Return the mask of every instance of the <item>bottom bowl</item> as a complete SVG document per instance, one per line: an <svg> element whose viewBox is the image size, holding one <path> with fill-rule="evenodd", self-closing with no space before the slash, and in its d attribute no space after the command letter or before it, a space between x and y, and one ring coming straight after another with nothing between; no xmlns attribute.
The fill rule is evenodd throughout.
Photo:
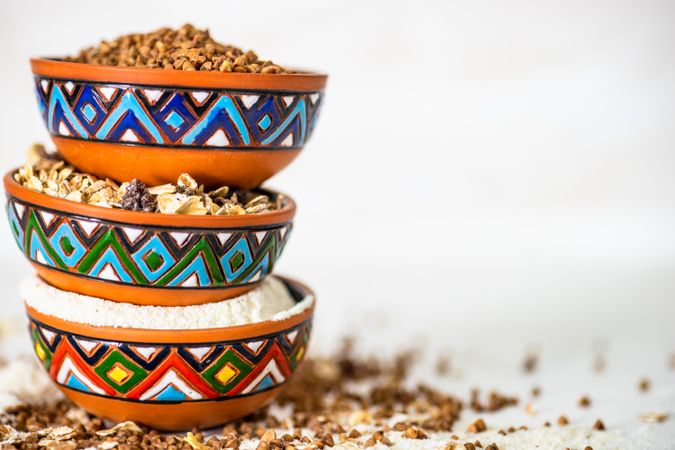
<svg viewBox="0 0 675 450"><path fill-rule="evenodd" d="M132 328L100 327L69 321L41 313L31 306L29 299L25 299L34 349L40 361L58 387L70 400L92 414L119 422L128 420L162 430L172 431L213 427L255 411L271 401L282 389L303 360L310 336L314 302L294 315L284 314L281 319L222 328L169 330L155 330ZM283 279L296 305L313 296L311 290L299 282Z"/></svg>

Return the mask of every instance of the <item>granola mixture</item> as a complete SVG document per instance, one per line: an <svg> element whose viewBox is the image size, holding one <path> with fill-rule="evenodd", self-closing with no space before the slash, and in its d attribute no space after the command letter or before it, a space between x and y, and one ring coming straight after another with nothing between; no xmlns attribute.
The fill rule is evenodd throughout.
<svg viewBox="0 0 675 450"><path fill-rule="evenodd" d="M27 163L14 174L15 181L25 187L55 197L81 203L110 208L118 208L127 210L171 214L206 215L236 215L264 213L280 209L285 205L285 196L245 190L231 190L226 186L208 192L188 174L181 174L176 183L148 187L137 179L119 184L109 179L99 179L92 175L78 172L64 161L47 153L42 145L36 144L29 149Z"/></svg>
<svg viewBox="0 0 675 450"><path fill-rule="evenodd" d="M175 70L273 74L288 73L288 70L268 60L262 60L252 51L244 51L235 46L222 44L212 39L208 30L200 30L189 23L177 29L163 28L146 34L138 33L121 36L111 41L103 41L97 46L81 50L77 56L64 58L66 61L99 65L126 67L151 68Z"/></svg>

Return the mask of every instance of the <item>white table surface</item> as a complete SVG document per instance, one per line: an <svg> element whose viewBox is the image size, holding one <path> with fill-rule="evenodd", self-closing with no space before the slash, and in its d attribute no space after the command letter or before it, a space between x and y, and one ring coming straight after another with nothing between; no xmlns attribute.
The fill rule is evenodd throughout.
<svg viewBox="0 0 675 450"><path fill-rule="evenodd" d="M300 278L316 289L319 301L313 339L313 352L328 352L342 336L356 334L362 352L388 355L402 348L422 348L430 360L436 352L449 352L457 372L444 382L448 391L466 396L472 386L524 395L535 382L543 387L536 417L526 417L521 406L489 419L488 424L540 423L565 413L584 434L597 416L608 426L606 448L675 448L675 373L666 367L669 353L675 352L675 126L674 5L662 0L596 2L580 1L421 0L417 2L363 1L226 2L192 1L166 0L159 9L154 2L119 0L106 11L106 20L85 0L73 0L66 9L59 2L11 2L0 15L0 37L6 45L0 79L4 89L0 120L3 148L0 163L5 169L22 163L24 150L32 141L48 139L36 109L27 58L32 55L62 55L106 37L190 21L212 29L215 38L257 50L259 54L289 65L318 68L330 74L323 113L314 136L298 159L267 185L292 194L299 206L294 232L278 266L279 272ZM7 320L21 313L15 290L19 278L30 271L11 239L6 221L0 221L0 287L5 294L0 315ZM600 375L592 371L593 347L598 340L607 342L607 370ZM518 368L527 349L540 350L540 369L524 377ZM671 418L663 424L642 424L636 417L651 410L670 410ZM646 395L636 392L640 377L650 377L654 388ZM586 411L574 406L582 393L593 397L593 407Z"/></svg>
<svg viewBox="0 0 675 450"><path fill-rule="evenodd" d="M353 266L343 268L362 289L362 294L354 294L352 286L339 282L340 270L317 277L318 307L311 352L316 355L326 354L337 347L342 336L354 334L359 352L387 357L400 351L414 349L421 358L413 377L428 381L466 400L471 389L478 386L485 394L492 389L521 398L520 405L494 414L477 414L466 410L456 428L460 434L470 422L482 416L492 431L511 426L527 425L531 430L504 437L490 434L480 436L482 441L493 439L504 448L558 448L561 442L572 448L585 442L597 449L669 449L675 440L675 371L668 365L675 341L671 318L664 314L675 292L670 270L658 266L595 269L579 264L521 268L514 265L489 268L485 264L475 267L468 263L463 267L453 267L453 277L433 269L415 285L383 282L405 278L405 271L394 267L386 274L365 267L356 274ZM451 373L439 378L433 369L438 354L448 356L451 362ZM665 423L643 424L638 416L650 412L668 412L671 416ZM533 351L538 355L538 367L533 373L523 374L522 363L526 354ZM26 339L5 343L4 352L30 352ZM544 421L554 423L561 414L570 419L570 427L543 429ZM592 366L599 351L607 363L600 374ZM606 424L607 433L591 432L592 423L599 418ZM577 400L587 394L593 402L589 409L578 408ZM645 393L638 391L639 380L646 377L651 381L651 389ZM425 442L429 449L449 436L440 435ZM538 385L542 391L540 398L531 399L530 389ZM388 308L386 304L401 304L404 299L410 308ZM536 413L530 416L525 410L526 403L533 403Z"/></svg>

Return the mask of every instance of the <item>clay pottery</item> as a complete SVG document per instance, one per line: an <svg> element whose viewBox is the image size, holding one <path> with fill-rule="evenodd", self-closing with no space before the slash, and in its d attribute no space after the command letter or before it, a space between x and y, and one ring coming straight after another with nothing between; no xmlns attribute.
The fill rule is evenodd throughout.
<svg viewBox="0 0 675 450"><path fill-rule="evenodd" d="M149 305L180 306L206 303L235 297L253 289L272 271L289 238L296 207L292 199L286 196L282 209L266 213L231 216L202 216L136 212L84 204L54 197L23 187L12 178L13 171L4 176L4 184L8 199L7 210L11 230L18 246L43 279L60 289L115 301ZM263 190L273 199L278 193Z"/></svg>
<svg viewBox="0 0 675 450"><path fill-rule="evenodd" d="M185 71L102 66L67 62L56 59L36 58L31 60L39 109L55 144L63 158L82 171L120 181L137 178L149 185L157 185L175 181L185 171L209 187L225 185L248 189L258 186L288 165L300 152L316 126L327 75L305 72L289 74L253 74Z"/></svg>
<svg viewBox="0 0 675 450"><path fill-rule="evenodd" d="M30 306L26 306L34 349L40 362L61 391L73 402L87 411L100 417L118 422L129 420L163 430L188 430L194 428L210 428L258 410L278 395L303 360L309 341L314 305L300 313L278 321L268 321L224 328L188 330L154 330L130 328L100 327L73 322L40 313ZM297 303L313 293L306 286L295 281L283 279Z"/></svg>

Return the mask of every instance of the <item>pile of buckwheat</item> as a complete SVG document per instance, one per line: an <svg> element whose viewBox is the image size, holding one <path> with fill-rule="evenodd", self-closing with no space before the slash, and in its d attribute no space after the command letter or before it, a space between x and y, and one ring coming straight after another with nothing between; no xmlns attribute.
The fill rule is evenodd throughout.
<svg viewBox="0 0 675 450"><path fill-rule="evenodd" d="M492 392L485 398L477 391L471 393L470 399L464 401L440 390L424 385L411 385L411 370L415 361L412 353L404 353L385 361L356 356L352 341L348 340L333 357L308 358L275 402L275 408L268 408L209 432L194 429L189 433L165 434L131 422L108 425L66 401L16 406L0 412L0 444L3 449L36 448L59 449L170 449L203 450L217 449L308 450L336 448L436 448L440 450L500 450L494 440L527 432L528 427L516 425L502 429L491 428L488 414L518 405L520 399ZM668 419L668 413L652 413L640 416L642 422L662 422ZM546 422L544 428L563 428L571 426L567 416L560 416L554 423ZM465 429L456 430L460 416L468 413L475 415ZM592 426L592 431L602 433L606 427L599 418ZM593 450L589 445L577 449Z"/></svg>
<svg viewBox="0 0 675 450"><path fill-rule="evenodd" d="M97 46L81 50L77 56L64 58L66 61L99 65L129 67L169 69L192 71L208 71L271 74L288 73L288 70L268 60L262 60L252 51L245 52L237 47L222 44L211 38L208 30L202 30L186 23L178 29L164 28L145 34L138 33L121 36L111 41L103 41Z"/></svg>
<svg viewBox="0 0 675 450"><path fill-rule="evenodd" d="M278 419L267 409L227 425L218 433L206 437L199 429L183 435L166 435L127 421L107 429L101 420L90 416L65 401L40 407L24 405L6 410L0 417L0 442L7 448L43 447L68 449L81 448L153 449L157 448L194 449L202 450L227 448L238 449L243 442L253 440L258 450L326 449L341 444L357 448L366 448L378 445L393 446L391 434L400 435L400 439L425 440L432 431L451 431L463 408L462 402L454 397L424 386L411 389L403 387L412 361L410 355L404 354L388 362L357 358L352 354L351 345L347 343L336 358L308 359L288 387L277 400L278 405L290 407L293 411L287 419ZM420 420L398 422L392 426L387 423L396 414L417 413L421 411L427 412ZM357 382L373 384L369 390L359 394L350 390L348 386ZM460 439L452 439L445 448L459 450L465 448ZM373 426L377 431L366 433L357 431L365 425ZM486 443L484 449L497 450L497 445ZM280 429L286 429L288 433L276 433Z"/></svg>
<svg viewBox="0 0 675 450"><path fill-rule="evenodd" d="M136 179L119 184L109 179L99 179L92 175L79 172L59 158L47 153L43 145L35 144L29 148L27 163L14 174L14 180L26 188L52 196L76 202L110 208L118 208L127 210L171 214L204 215L236 215L264 213L280 209L285 205L285 196L245 190L232 190L225 186L208 192L188 174L181 174L176 183L150 187Z"/></svg>

